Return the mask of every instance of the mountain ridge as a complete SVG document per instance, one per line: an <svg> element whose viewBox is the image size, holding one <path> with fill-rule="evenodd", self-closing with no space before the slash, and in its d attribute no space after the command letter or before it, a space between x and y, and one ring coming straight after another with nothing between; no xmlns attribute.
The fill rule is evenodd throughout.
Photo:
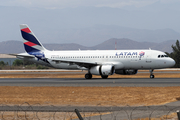
<svg viewBox="0 0 180 120"><path fill-rule="evenodd" d="M173 40L180 39L180 31L179 22L180 14L177 14L180 9L179 7L174 8L173 6L165 5L160 11L156 11L158 10L162 3L157 3L149 7L140 8L135 10L126 10L118 8L98 7L80 7L72 8L56 9L52 9L21 7L15 7L11 6L5 7L0 6L1 21L0 24L1 27L0 32L0 40L20 40L19 24L27 24L32 30L35 35L46 43L50 43L59 41L59 43L77 43L88 47L94 45L94 46L111 38L128 38L139 42L146 41L160 42L168 40ZM157 6L155 11L153 6ZM170 9L166 9L167 6L171 8Z"/></svg>
<svg viewBox="0 0 180 120"><path fill-rule="evenodd" d="M172 52L172 48L171 47L174 43L175 45L176 40L170 40L158 43L152 42L140 42L125 38L118 39L116 38L112 38L110 39L105 41L101 43L94 46L89 47L81 45L75 43L61 44L54 43L48 44L50 43L45 43L43 44L45 48L46 48L49 50L86 50L115 50L115 43L117 43L116 46L117 50L134 49L147 49L152 48L150 49L158 50L166 52ZM0 53L3 54L20 53L25 52L23 42L14 40L8 40L10 41L6 41L0 42Z"/></svg>

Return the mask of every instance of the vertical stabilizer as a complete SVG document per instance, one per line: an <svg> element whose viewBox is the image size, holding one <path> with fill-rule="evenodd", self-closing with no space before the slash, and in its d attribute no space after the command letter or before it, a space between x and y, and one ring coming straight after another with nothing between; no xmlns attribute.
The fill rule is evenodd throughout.
<svg viewBox="0 0 180 120"><path fill-rule="evenodd" d="M46 50L36 37L30 29L26 24L21 24L20 26L21 32L23 39L24 47L27 53L34 52L42 51Z"/></svg>

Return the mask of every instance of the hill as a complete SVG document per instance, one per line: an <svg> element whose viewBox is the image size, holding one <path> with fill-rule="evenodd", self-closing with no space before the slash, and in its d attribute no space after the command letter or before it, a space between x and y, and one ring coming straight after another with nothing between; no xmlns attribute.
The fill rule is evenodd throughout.
<svg viewBox="0 0 180 120"><path fill-rule="evenodd" d="M114 50L115 48L115 42L117 43L116 48L119 49L149 49L149 48L166 52L171 52L172 50L171 48L172 44L175 44L176 40L171 40L158 43L152 42L139 42L124 38L120 39L113 38L108 40L103 42L103 43L90 47L84 46L77 44L73 43L67 44L56 44L58 43L50 44L43 44L45 48L46 48L49 50L80 50L78 49L85 50ZM23 44L24 43L20 41L10 40L11 41L6 41L0 42L0 53L2 54L19 53L25 52Z"/></svg>
<svg viewBox="0 0 180 120"><path fill-rule="evenodd" d="M52 9L23 7L13 6L0 6L0 13L1 17L0 24L1 27L0 32L0 41L5 40L16 40L20 39L19 24L28 24L29 26L39 39L44 41L46 43L75 43L90 47L101 43L111 38L128 38L140 42L148 41L149 42L157 42L159 43L163 41L180 39L180 31L179 22L180 14L176 14L180 12L179 4L180 2L174 3L173 5L169 4L165 5L160 1L149 6L133 10L132 11L132 7L126 9L126 8L97 7L81 7L58 9Z"/></svg>

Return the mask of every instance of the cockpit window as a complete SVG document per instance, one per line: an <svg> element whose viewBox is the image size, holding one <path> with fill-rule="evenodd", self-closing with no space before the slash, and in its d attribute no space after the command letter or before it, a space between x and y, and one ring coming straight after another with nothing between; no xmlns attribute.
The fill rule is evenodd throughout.
<svg viewBox="0 0 180 120"><path fill-rule="evenodd" d="M158 58L168 57L168 55L164 54L166 55L158 55Z"/></svg>

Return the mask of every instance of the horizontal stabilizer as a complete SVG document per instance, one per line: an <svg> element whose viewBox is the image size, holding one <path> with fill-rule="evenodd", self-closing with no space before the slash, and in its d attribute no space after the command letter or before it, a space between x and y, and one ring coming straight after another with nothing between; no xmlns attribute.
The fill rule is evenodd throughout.
<svg viewBox="0 0 180 120"><path fill-rule="evenodd" d="M25 57L30 58L34 58L34 56L32 55L28 55L16 54L7 54L10 55L18 57Z"/></svg>

